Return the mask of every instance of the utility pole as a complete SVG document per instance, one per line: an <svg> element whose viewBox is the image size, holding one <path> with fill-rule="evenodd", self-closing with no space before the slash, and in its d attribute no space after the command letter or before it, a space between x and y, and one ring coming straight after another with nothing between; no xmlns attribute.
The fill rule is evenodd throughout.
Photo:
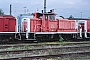
<svg viewBox="0 0 90 60"><path fill-rule="evenodd" d="M80 12L81 14L81 19L82 17L82 13L84 12Z"/></svg>
<svg viewBox="0 0 90 60"><path fill-rule="evenodd" d="M26 7L24 7L24 14L26 14L27 10L26 12Z"/></svg>
<svg viewBox="0 0 90 60"><path fill-rule="evenodd" d="M46 13L46 0L44 0L44 13Z"/></svg>
<svg viewBox="0 0 90 60"><path fill-rule="evenodd" d="M10 3L10 15L12 15L12 5Z"/></svg>

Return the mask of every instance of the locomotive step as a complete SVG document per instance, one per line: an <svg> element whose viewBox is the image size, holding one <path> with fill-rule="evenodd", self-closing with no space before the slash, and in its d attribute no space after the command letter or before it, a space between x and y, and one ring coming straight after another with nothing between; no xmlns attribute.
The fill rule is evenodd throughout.
<svg viewBox="0 0 90 60"><path fill-rule="evenodd" d="M37 39L23 39L25 40L29 40L33 41Z"/></svg>
<svg viewBox="0 0 90 60"><path fill-rule="evenodd" d="M33 41L37 39L23 39L23 40L30 40ZM18 40L22 40L22 39L18 39Z"/></svg>

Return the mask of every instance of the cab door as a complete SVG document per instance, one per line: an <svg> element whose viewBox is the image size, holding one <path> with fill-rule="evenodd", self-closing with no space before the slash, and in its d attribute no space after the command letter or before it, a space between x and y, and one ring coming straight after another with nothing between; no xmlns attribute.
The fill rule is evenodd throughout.
<svg viewBox="0 0 90 60"><path fill-rule="evenodd" d="M78 28L80 35L80 37L87 38L87 25L86 21L81 21L81 23L79 23Z"/></svg>
<svg viewBox="0 0 90 60"><path fill-rule="evenodd" d="M82 32L84 32L84 23L80 23L80 24L82 28Z"/></svg>
<svg viewBox="0 0 90 60"><path fill-rule="evenodd" d="M23 18L22 21L22 32L26 32L30 32L30 19L28 18ZM27 30L28 30L29 31L27 31Z"/></svg>
<svg viewBox="0 0 90 60"><path fill-rule="evenodd" d="M3 26L4 32L8 32L9 28L8 30L8 22L9 20L5 18L4 21L3 25L4 24Z"/></svg>

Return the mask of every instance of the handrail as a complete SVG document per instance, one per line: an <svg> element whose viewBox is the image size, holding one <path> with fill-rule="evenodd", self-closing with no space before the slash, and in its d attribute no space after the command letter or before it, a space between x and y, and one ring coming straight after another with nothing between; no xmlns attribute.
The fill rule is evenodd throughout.
<svg viewBox="0 0 90 60"><path fill-rule="evenodd" d="M40 26L42 25L40 24L36 24L34 30L35 33L36 31L37 26L41 25ZM42 32L42 31L41 30L41 32Z"/></svg>

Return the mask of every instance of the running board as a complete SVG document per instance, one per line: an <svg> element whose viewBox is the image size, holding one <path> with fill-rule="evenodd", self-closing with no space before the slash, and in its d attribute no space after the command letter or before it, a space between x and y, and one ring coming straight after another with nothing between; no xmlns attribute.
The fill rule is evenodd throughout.
<svg viewBox="0 0 90 60"><path fill-rule="evenodd" d="M90 37L81 38L79 37L76 39L90 39Z"/></svg>
<svg viewBox="0 0 90 60"><path fill-rule="evenodd" d="M80 38L76 38L79 39L84 39L82 38L78 37Z"/></svg>
<svg viewBox="0 0 90 60"><path fill-rule="evenodd" d="M23 40L28 40L35 41L37 39L25 39Z"/></svg>
<svg viewBox="0 0 90 60"><path fill-rule="evenodd" d="M29 40L34 41L37 39L17 39L20 40L28 40L31 41Z"/></svg>
<svg viewBox="0 0 90 60"><path fill-rule="evenodd" d="M90 37L84 37L86 38L90 38Z"/></svg>

